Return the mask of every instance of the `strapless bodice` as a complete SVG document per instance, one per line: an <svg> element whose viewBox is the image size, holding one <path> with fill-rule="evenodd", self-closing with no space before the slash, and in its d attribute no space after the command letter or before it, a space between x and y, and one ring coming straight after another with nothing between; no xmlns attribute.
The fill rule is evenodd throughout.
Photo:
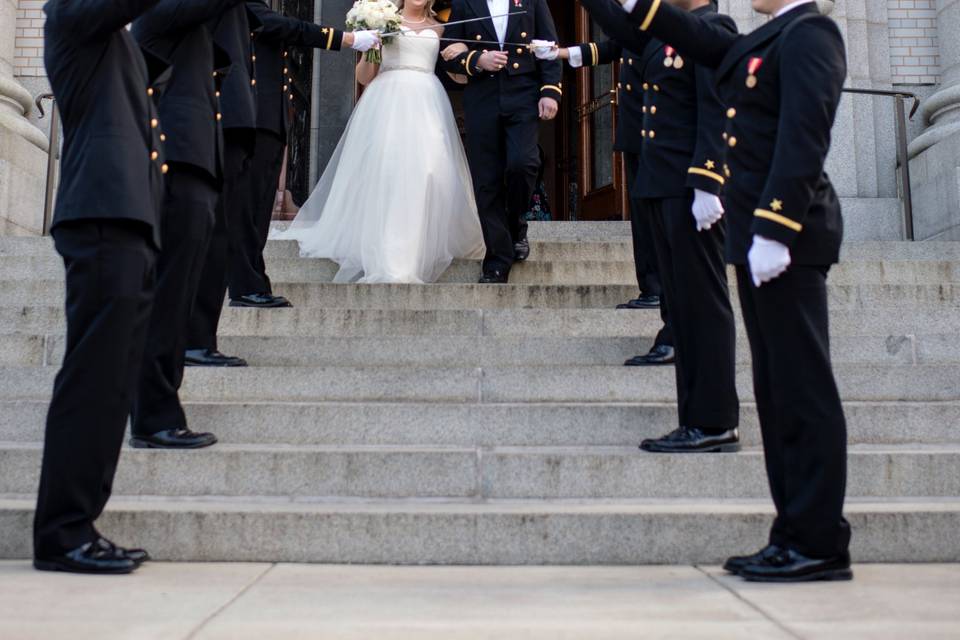
<svg viewBox="0 0 960 640"><path fill-rule="evenodd" d="M382 55L381 73L392 70L412 70L432 73L436 67L439 51L439 36L434 30L429 29L415 33L404 28L405 34L395 36L383 46Z"/></svg>

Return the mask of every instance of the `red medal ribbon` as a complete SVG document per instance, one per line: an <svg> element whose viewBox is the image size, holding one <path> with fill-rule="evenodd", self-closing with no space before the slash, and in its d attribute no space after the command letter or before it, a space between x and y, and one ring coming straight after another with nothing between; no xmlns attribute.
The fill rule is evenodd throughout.
<svg viewBox="0 0 960 640"><path fill-rule="evenodd" d="M675 55L676 51L672 46L666 45L664 50L666 57L672 57Z"/></svg>
<svg viewBox="0 0 960 640"><path fill-rule="evenodd" d="M749 60L748 66L748 75L755 76L757 72L763 64L763 59L759 57L754 57Z"/></svg>

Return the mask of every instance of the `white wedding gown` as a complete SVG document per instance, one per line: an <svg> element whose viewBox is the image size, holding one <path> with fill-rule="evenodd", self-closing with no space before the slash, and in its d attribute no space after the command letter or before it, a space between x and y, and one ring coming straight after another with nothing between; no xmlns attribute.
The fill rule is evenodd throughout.
<svg viewBox="0 0 960 640"><path fill-rule="evenodd" d="M448 97L434 72L439 50L439 37L432 29L396 37L383 47L383 62L378 76L366 88L320 181L288 229L275 237L298 240L302 256L332 259L341 266L334 282L395 283L434 283L456 258L483 258L485 249L468 165Z"/></svg>

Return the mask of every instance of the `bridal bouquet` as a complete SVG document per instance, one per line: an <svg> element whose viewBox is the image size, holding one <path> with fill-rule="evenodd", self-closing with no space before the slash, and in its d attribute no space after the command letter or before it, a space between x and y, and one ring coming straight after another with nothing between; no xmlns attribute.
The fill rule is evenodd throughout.
<svg viewBox="0 0 960 640"><path fill-rule="evenodd" d="M346 16L346 26L352 30L375 30L381 33L392 33L400 30L402 18L396 5L389 0L357 0ZM371 49L365 55L365 60L374 64L381 64L382 56L380 49Z"/></svg>

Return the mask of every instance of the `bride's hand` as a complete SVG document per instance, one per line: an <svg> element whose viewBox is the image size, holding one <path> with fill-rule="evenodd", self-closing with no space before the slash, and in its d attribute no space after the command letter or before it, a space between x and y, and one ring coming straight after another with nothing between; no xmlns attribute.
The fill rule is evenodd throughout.
<svg viewBox="0 0 960 640"><path fill-rule="evenodd" d="M467 52L469 49L464 43L454 43L444 49L441 54L445 62L450 62L460 55Z"/></svg>

